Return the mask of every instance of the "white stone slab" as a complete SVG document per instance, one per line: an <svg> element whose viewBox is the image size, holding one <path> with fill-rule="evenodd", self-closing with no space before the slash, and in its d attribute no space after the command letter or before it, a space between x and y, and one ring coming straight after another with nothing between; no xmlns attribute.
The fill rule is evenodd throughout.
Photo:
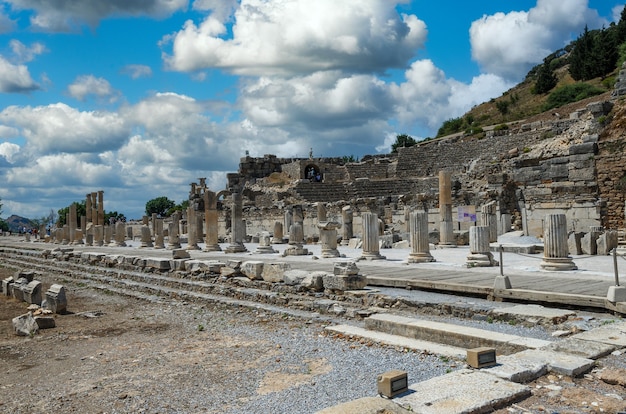
<svg viewBox="0 0 626 414"><path fill-rule="evenodd" d="M497 357L497 365L487 368L483 368L482 371L489 373L510 381L518 383L526 383L534 380L546 374L548 369L548 365L544 362L525 359L516 357L517 354L506 356L501 356Z"/></svg>
<svg viewBox="0 0 626 414"><path fill-rule="evenodd" d="M468 413L490 412L495 408L504 407L515 401L530 396L530 390L527 386L504 380L494 375L479 371L462 370L409 386L409 392L401 395L394 399L397 404L414 412L425 414L445 414Z"/></svg>
<svg viewBox="0 0 626 414"><path fill-rule="evenodd" d="M519 360L525 360L530 363L535 362L547 365L549 371L559 374L566 375L572 377L576 377L585 373L592 369L595 364L593 360L569 354L552 351L544 349L532 349L520 352L514 355Z"/></svg>
<svg viewBox="0 0 626 414"><path fill-rule="evenodd" d="M576 316L575 312L569 310L550 308L546 308L539 305L520 305L507 308L495 309L491 312L496 316L503 315L511 315L519 317L530 317L547 319L558 322L567 320L569 316Z"/></svg>
<svg viewBox="0 0 626 414"><path fill-rule="evenodd" d="M568 338L563 340L553 343L545 347L544 349L562 353L566 353L594 360L605 356L614 351L616 347L612 345L604 343L573 338Z"/></svg>
<svg viewBox="0 0 626 414"><path fill-rule="evenodd" d="M609 324L584 332L572 336L572 338L583 340L599 342L612 345L621 348L626 347L626 322L619 322Z"/></svg>

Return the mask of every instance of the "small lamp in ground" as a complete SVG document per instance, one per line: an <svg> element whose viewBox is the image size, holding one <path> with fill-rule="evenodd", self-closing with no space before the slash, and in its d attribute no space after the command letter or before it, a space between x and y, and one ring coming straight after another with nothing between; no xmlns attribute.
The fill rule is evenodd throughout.
<svg viewBox="0 0 626 414"><path fill-rule="evenodd" d="M408 391L408 381L407 372L399 370L390 370L378 376L377 381L378 391L379 395L389 398L392 398L404 392Z"/></svg>
<svg viewBox="0 0 626 414"><path fill-rule="evenodd" d="M483 368L492 366L496 365L496 352L494 348L482 347L470 349L467 350L467 356L466 360L469 365L474 368Z"/></svg>

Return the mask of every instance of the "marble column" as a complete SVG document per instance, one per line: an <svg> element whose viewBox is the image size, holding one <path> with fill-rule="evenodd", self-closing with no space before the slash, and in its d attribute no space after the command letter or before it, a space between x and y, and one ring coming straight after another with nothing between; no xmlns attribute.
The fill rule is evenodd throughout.
<svg viewBox="0 0 626 414"><path fill-rule="evenodd" d="M559 271L576 270L577 267L569 256L567 226L565 214L548 214L545 219L544 228L544 256L541 265L543 269L548 270Z"/></svg>
<svg viewBox="0 0 626 414"><path fill-rule="evenodd" d="M86 221L88 222L92 222L92 202L91 193L87 193L89 194L86 194L86 201L85 205L86 213Z"/></svg>
<svg viewBox="0 0 626 414"><path fill-rule="evenodd" d="M93 244L96 246L103 246L104 244L104 226L100 225L97 225L93 226Z"/></svg>
<svg viewBox="0 0 626 414"><path fill-rule="evenodd" d="M409 217L409 231L411 243L411 252L408 259L408 263L416 263L431 262L436 261L430 253L428 225L428 213L421 211L410 212Z"/></svg>
<svg viewBox="0 0 626 414"><path fill-rule="evenodd" d="M69 244L69 228L68 224L66 224L62 227L62 237L61 244L65 245ZM67 223L68 218L69 214L66 214L66 223Z"/></svg>
<svg viewBox="0 0 626 414"><path fill-rule="evenodd" d="M376 260L385 259L385 256L380 255L379 234L379 221L377 216L375 213L365 212L361 214L363 230L363 241L362 248L363 250L361 259L372 260Z"/></svg>
<svg viewBox="0 0 626 414"><path fill-rule="evenodd" d="M243 239L246 231L243 219L242 197L240 193L232 193L231 220L231 240L230 245L225 249L226 253L233 253L248 252L243 242Z"/></svg>
<svg viewBox="0 0 626 414"><path fill-rule="evenodd" d="M205 211L205 246L204 251L208 252L215 251L222 251L221 247L219 246L218 229L217 195L215 192L205 189L203 195Z"/></svg>
<svg viewBox="0 0 626 414"><path fill-rule="evenodd" d="M168 242L167 249L181 249L179 228L180 224L180 216L179 212L176 212L171 216L172 220L168 225Z"/></svg>
<svg viewBox="0 0 626 414"><path fill-rule="evenodd" d="M293 217L292 210L290 209L286 209L284 215L284 224L283 228L289 233L291 226L293 223Z"/></svg>
<svg viewBox="0 0 626 414"><path fill-rule="evenodd" d="M188 242L186 250L200 250L197 241L198 240L197 233L197 216L196 212L191 204L187 209L187 230Z"/></svg>
<svg viewBox="0 0 626 414"><path fill-rule="evenodd" d="M100 224L104 225L104 217L103 196L104 192L105 191L102 190L98 191L98 224Z"/></svg>
<svg viewBox="0 0 626 414"><path fill-rule="evenodd" d="M141 242L140 247L142 248L153 247L153 246L150 227L145 224L141 226Z"/></svg>
<svg viewBox="0 0 626 414"><path fill-rule="evenodd" d="M164 238L164 233L163 218L157 218L153 220L154 232L154 249L165 249Z"/></svg>
<svg viewBox="0 0 626 414"><path fill-rule="evenodd" d="M343 223L342 230L342 238L341 245L348 246L349 242L353 237L353 212L350 206L344 206L342 209L342 219Z"/></svg>
<svg viewBox="0 0 626 414"><path fill-rule="evenodd" d="M112 227L108 225L104 225L103 227L104 231L104 242L103 240L104 245L110 245L112 239L112 235L113 229Z"/></svg>
<svg viewBox="0 0 626 414"><path fill-rule="evenodd" d="M497 220L496 209L496 201L492 201L482 206L481 207L481 225L489 229L489 242L496 242L498 234Z"/></svg>
<svg viewBox="0 0 626 414"><path fill-rule="evenodd" d="M273 234L272 243L277 244L284 244L284 240L283 223L277 221L274 223Z"/></svg>
<svg viewBox="0 0 626 414"><path fill-rule="evenodd" d="M120 247L124 247L128 245L125 243L126 235L126 226L124 222L118 221L115 225L115 246Z"/></svg>
<svg viewBox="0 0 626 414"><path fill-rule="evenodd" d="M439 199L440 221L440 240L438 246L441 247L456 247L456 243L454 237L454 233L452 217L451 172L447 171L439 171Z"/></svg>
<svg viewBox="0 0 626 414"><path fill-rule="evenodd" d="M471 226L469 230L469 242L470 252L467 257L466 260L467 267L486 267L495 266L499 264L498 262L494 260L493 255L490 250L490 236L491 228L487 226Z"/></svg>
<svg viewBox="0 0 626 414"><path fill-rule="evenodd" d="M77 226L77 208L76 203L72 203L69 207L69 212L68 216L69 220L68 224L69 228L69 244L75 244L75 238Z"/></svg>
<svg viewBox="0 0 626 414"><path fill-rule="evenodd" d="M278 253L278 251L274 250L271 245L271 237L269 232L264 231L259 234L259 243L257 249L253 252L256 254L269 254Z"/></svg>

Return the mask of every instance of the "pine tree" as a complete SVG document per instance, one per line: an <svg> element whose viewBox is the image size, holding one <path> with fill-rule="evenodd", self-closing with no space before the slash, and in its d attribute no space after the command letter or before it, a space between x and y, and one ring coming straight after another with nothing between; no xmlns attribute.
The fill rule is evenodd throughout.
<svg viewBox="0 0 626 414"><path fill-rule="evenodd" d="M558 81L557 77L554 72L551 68L550 61L547 57L539 68L537 74L537 79L534 88L534 93L539 94L543 94L548 92L556 86Z"/></svg>

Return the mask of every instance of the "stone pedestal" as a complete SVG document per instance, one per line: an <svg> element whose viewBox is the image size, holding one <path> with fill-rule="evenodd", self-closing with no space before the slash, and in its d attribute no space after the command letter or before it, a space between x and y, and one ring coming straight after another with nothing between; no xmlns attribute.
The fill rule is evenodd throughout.
<svg viewBox="0 0 626 414"><path fill-rule="evenodd" d="M338 291L342 292L348 290L356 290L365 288L367 281L365 275L359 275L359 270L355 263L350 261L344 262L335 262L332 274L327 273L322 276L324 290L325 289L332 291Z"/></svg>
<svg viewBox="0 0 626 414"><path fill-rule="evenodd" d="M567 226L565 214L547 214L544 225L544 256L541 265L542 268L546 270L559 271L576 270L577 268L569 254L568 247Z"/></svg>
<svg viewBox="0 0 626 414"><path fill-rule="evenodd" d="M308 250L303 247L304 235L302 224L298 222L294 222L291 226L289 232L289 247L283 252L284 256L291 256L308 255Z"/></svg>
<svg viewBox="0 0 626 414"><path fill-rule="evenodd" d="M67 301L65 289L62 285L57 284L53 284L45 294L46 300L45 299L46 308L50 310L54 313L64 313L67 309Z"/></svg>
<svg viewBox="0 0 626 414"><path fill-rule="evenodd" d="M417 212L411 212L409 215L409 231L411 243L411 252L408 259L408 263L418 263L431 262L436 261L430 253L428 225L428 214L422 210Z"/></svg>
<svg viewBox="0 0 626 414"><path fill-rule="evenodd" d="M321 258L329 258L340 257L340 254L337 248L337 230L340 226L339 223L333 222L319 222L318 226L320 234L321 250Z"/></svg>
<svg viewBox="0 0 626 414"><path fill-rule="evenodd" d="M259 237L259 244L257 248L254 253L259 254L272 254L279 252L272 248L271 243L271 238L269 232L262 232Z"/></svg>
<svg viewBox="0 0 626 414"><path fill-rule="evenodd" d="M470 254L467 256L466 263L468 267L488 267L500 264L496 261L495 261L489 247L489 241L491 229L486 226L470 226L469 236Z"/></svg>
<svg viewBox="0 0 626 414"><path fill-rule="evenodd" d="M440 221L440 239L438 247L456 247L456 243L454 237L454 231L452 217L452 205L451 201L452 197L451 188L451 173L448 171L439 171L439 199Z"/></svg>
<svg viewBox="0 0 626 414"><path fill-rule="evenodd" d="M386 258L380 254L380 250L379 221L377 215L370 212L365 212L361 214L363 230L363 243L362 247L363 251L360 259L371 260L381 260Z"/></svg>

